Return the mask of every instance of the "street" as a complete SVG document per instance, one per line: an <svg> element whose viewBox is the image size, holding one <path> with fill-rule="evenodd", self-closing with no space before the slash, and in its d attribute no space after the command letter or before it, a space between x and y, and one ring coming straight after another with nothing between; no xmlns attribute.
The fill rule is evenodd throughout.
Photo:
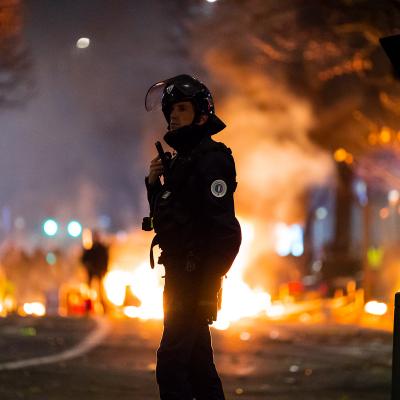
<svg viewBox="0 0 400 400"><path fill-rule="evenodd" d="M281 323L258 319L254 320L243 320L225 331L212 330L216 364L222 379L227 399L323 400L382 400L390 398L392 337L390 333L365 329L355 326L290 323ZM153 400L159 398L154 376L155 354L163 325L158 321L142 321L130 319L104 319L100 322L89 318L64 318L56 317L32 318L8 317L0 320L0 342L2 346L0 363L0 399L5 400L27 399L32 400L101 400L117 398L121 400L130 399ZM43 361L34 366L19 366L12 370L5 369L7 362L60 354L76 346L92 332L99 330L99 326L108 328L108 335L96 348L83 350L73 358L59 360L48 364Z"/></svg>

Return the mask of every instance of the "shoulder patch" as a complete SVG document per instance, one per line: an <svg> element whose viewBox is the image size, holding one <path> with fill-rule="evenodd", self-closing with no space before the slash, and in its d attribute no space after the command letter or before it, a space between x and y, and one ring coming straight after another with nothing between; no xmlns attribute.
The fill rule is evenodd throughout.
<svg viewBox="0 0 400 400"><path fill-rule="evenodd" d="M227 185L225 181L220 179L213 181L211 185L211 192L215 197L219 198L225 196L225 195L227 192Z"/></svg>

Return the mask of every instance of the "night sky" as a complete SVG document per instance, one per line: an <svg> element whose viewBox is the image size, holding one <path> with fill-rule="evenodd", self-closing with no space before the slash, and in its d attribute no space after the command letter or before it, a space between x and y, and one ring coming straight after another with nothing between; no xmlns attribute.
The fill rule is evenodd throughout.
<svg viewBox="0 0 400 400"><path fill-rule="evenodd" d="M31 75L34 85L25 104L21 107L0 109L0 117L2 129L0 167L3 172L1 181L0 200L4 216L11 212L11 221L21 215L26 221L27 230L36 229L44 217L51 216L67 221L72 218L79 218L87 225L96 225L98 215L111 216L111 230L117 230L141 223L142 214L147 212L143 182L155 138L164 134L165 124L160 113L148 115L144 108L144 96L149 86L156 81L184 72L195 73L185 58L185 38L182 29L182 14L175 3L153 0L144 2L92 0L88 1L33 0L24 2L24 39L32 61ZM76 49L76 41L81 37L90 37L91 43L88 49Z"/></svg>

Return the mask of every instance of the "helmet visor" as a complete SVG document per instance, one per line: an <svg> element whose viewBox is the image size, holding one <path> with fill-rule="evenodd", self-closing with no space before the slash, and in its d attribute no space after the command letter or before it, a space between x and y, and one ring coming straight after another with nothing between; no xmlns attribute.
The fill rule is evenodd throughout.
<svg viewBox="0 0 400 400"><path fill-rule="evenodd" d="M161 108L163 93L164 95L164 90L166 86L166 82L162 81L155 84L150 87L146 95L145 100L145 107L147 111L151 111L156 110Z"/></svg>
<svg viewBox="0 0 400 400"><path fill-rule="evenodd" d="M162 81L156 83L151 86L146 95L145 100L145 107L147 111L151 111L159 109L162 107L162 101L164 94L170 94L174 90L178 90L183 97L191 98L204 88L203 84L197 80L193 78L188 75L177 75L179 76Z"/></svg>

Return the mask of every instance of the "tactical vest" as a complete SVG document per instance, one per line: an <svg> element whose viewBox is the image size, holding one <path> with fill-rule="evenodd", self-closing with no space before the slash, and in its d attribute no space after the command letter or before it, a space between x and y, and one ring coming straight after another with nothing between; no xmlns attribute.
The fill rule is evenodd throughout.
<svg viewBox="0 0 400 400"><path fill-rule="evenodd" d="M150 264L153 269L154 265L153 247L158 244L161 249L164 257L179 258L186 255L188 250L187 245L190 241L196 241L202 235L195 229L199 224L199 215L198 211L200 206L196 197L196 179L197 167L205 154L216 151L223 152L228 155L232 162L233 170L232 182L227 182L228 186L232 187L234 192L236 188L236 174L231 150L222 143L216 142L212 140L203 140L190 154L183 156L177 155L171 160L170 173L161 190L156 195L152 202L152 209L153 225L156 235L153 239L150 250ZM159 262L160 262L163 257L160 257Z"/></svg>

